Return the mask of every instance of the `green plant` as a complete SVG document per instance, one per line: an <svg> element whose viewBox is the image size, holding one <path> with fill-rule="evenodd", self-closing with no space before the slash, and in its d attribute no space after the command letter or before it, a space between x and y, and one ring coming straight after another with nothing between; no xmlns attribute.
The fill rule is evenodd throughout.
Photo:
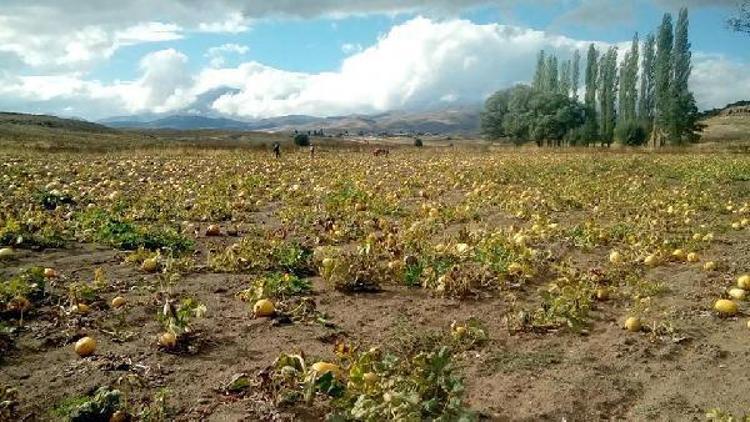
<svg viewBox="0 0 750 422"><path fill-rule="evenodd" d="M109 419L115 412L121 409L123 405L123 394L118 390L111 389L108 387L101 387L94 393L93 397L87 397L83 398L77 397L68 402L62 407L58 407L58 411L70 410L67 415L69 422L96 422Z"/></svg>
<svg viewBox="0 0 750 422"><path fill-rule="evenodd" d="M446 421L466 421L475 419L474 414L467 409L463 401L464 386L460 378L454 375L451 351L448 347L442 347L432 351L419 353L411 357L401 358L391 355L384 355L376 348L364 353L352 353L349 374L349 382L341 397L333 401L335 415L346 420L423 420Z"/></svg>
<svg viewBox="0 0 750 422"><path fill-rule="evenodd" d="M460 378L455 375L451 351L447 346L405 357L384 353L375 348L363 353L356 348L340 343L336 348L339 365L325 364L323 372L318 372L315 365L308 365L303 355L292 355L282 354L271 367L270 376L263 381L260 387L273 394L278 404L310 403L317 398L330 400L329 420L360 420L364 421L401 420L465 421L474 420L475 416L465 405L463 399L464 387Z"/></svg>
<svg viewBox="0 0 750 422"><path fill-rule="evenodd" d="M27 219L25 223L21 223L20 219L9 216L4 216L0 213L0 246L10 246L30 248L63 247L66 241L65 230L59 220L48 218L43 218L42 215L37 214L33 215L44 223L30 223L31 219Z"/></svg>
<svg viewBox="0 0 750 422"><path fill-rule="evenodd" d="M566 327L578 332L588 326L589 312L593 305L597 285L595 280L602 276L597 272L583 273L566 265L561 265L557 270L563 274L546 288L540 291L541 301L540 306L531 312L521 311L508 317L509 326L510 330L524 330L529 329L548 330Z"/></svg>
<svg viewBox="0 0 750 422"><path fill-rule="evenodd" d="M151 250L166 249L174 253L184 253L192 250L194 245L192 241L185 237L173 228L169 227L139 226L120 217L112 215L101 209L90 209L77 216L78 223L83 233L87 233L94 241L112 246L118 249L127 250L137 250L141 248Z"/></svg>
<svg viewBox="0 0 750 422"><path fill-rule="evenodd" d="M255 234L248 236L221 252L210 256L209 265L216 271L242 272L249 271L284 271L300 276L310 275L312 271L312 265L311 261L312 253L309 249L294 242L289 242L275 239L268 240Z"/></svg>
<svg viewBox="0 0 750 422"><path fill-rule="evenodd" d="M372 292L380 290L381 283L389 279L389 270L369 244L358 248L357 252L344 252L335 248L316 251L316 258L321 264L321 277L338 290L350 292Z"/></svg>
<svg viewBox="0 0 750 422"><path fill-rule="evenodd" d="M191 323L194 318L202 318L207 311L206 306L191 298L184 298L176 307L170 299L167 299L161 311L157 314L157 318L162 324L165 330L175 335L179 339L181 336L192 333L192 328Z"/></svg>
<svg viewBox="0 0 750 422"><path fill-rule="evenodd" d="M283 300L295 296L301 296L309 293L312 289L311 283L307 280L299 278L295 275L287 273L272 273L253 281L250 288L239 293L240 298L248 302L253 303L257 300L264 298L273 298Z"/></svg>
<svg viewBox="0 0 750 422"><path fill-rule="evenodd" d="M12 301L18 298L22 298L32 303L41 301L44 297L46 290L46 282L44 276L44 270L40 267L32 267L22 271L21 273L11 278L0 282L0 312L5 309L10 307Z"/></svg>

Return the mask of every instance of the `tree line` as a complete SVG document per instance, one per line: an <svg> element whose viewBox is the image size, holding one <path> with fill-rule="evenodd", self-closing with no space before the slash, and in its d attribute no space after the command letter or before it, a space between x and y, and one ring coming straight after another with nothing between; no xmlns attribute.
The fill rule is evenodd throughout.
<svg viewBox="0 0 750 422"><path fill-rule="evenodd" d="M571 59L560 61L556 55L540 51L531 85L519 85L497 92L487 99L481 118L483 135L494 140L507 139L519 144L534 140L539 146L581 145L585 146L602 145L609 146L616 141L625 145L636 146L648 144L657 147L668 145L683 145L698 141L701 127L698 121L699 115L695 100L688 83L692 68L688 10L682 8L674 25L671 13L665 14L660 26L642 42L636 32L629 50L618 61L618 47L601 48L592 43L588 48L583 76L581 70L582 57L579 51L575 51ZM580 86L582 76L584 85Z"/></svg>

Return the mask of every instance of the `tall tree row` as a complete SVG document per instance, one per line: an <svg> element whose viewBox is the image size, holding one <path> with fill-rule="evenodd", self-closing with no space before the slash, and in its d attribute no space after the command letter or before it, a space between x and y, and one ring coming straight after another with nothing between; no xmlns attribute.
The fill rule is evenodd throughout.
<svg viewBox="0 0 750 422"><path fill-rule="evenodd" d="M585 61L581 126L572 128L563 138L568 144L609 145L616 140L627 145L643 145L649 138L653 146L680 145L696 141L700 128L695 98L688 85L692 69L689 36L689 21L687 8L682 8L675 24L670 13L665 14L655 34L648 34L642 44L638 33L634 35L631 45L618 62L618 47L612 47L600 52L594 44L589 45ZM559 121L568 123L576 121L573 104L579 104L582 54L576 50L571 58L563 60L542 50L538 54L536 69L530 91L517 90L515 98L539 97L565 108L567 114ZM496 135L502 133L522 134L526 132L513 130L515 123L507 119L493 119L493 114L508 114L511 109L520 110L524 108L507 105L511 98L507 92L493 97L488 103L484 119L488 132ZM534 122L518 126L529 132L523 136L539 141L544 133L554 133L559 145L561 133L544 122L535 122L533 114L523 118ZM543 113L555 113L547 107ZM524 115L515 113L517 119Z"/></svg>

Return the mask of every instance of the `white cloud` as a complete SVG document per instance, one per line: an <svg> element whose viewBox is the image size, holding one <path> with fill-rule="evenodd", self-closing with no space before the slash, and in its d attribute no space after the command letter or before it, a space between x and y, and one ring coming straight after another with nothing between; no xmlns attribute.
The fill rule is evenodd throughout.
<svg viewBox="0 0 750 422"><path fill-rule="evenodd" d="M154 112L168 112L178 110L188 106L194 99L191 89L193 81L187 70L187 56L173 49L167 49L147 54L140 62L141 77L136 80L104 84L98 81L90 81L83 79L81 74L77 73L49 76L34 76L6 77L0 80L0 104L9 104L22 105L20 109L51 108L63 109L74 108L87 115L102 117L100 109L132 113L147 111ZM29 107L22 104L37 104L41 107Z"/></svg>
<svg viewBox="0 0 750 422"><path fill-rule="evenodd" d="M249 47L233 43L228 43L217 47L213 47L209 48L205 55L209 60L210 67L217 68L224 67L226 60L226 55L230 54L245 55L249 51Z"/></svg>
<svg viewBox="0 0 750 422"><path fill-rule="evenodd" d="M101 25L88 25L65 33L37 32L24 28L25 22L21 19L0 15L0 52L13 53L28 66L49 69L71 69L82 70L96 61L109 58L119 47L143 43L176 40L182 38L181 28L177 25L158 22L143 22L114 31Z"/></svg>
<svg viewBox="0 0 750 422"><path fill-rule="evenodd" d="M212 1L182 0L3 0L0 9L0 61L0 68L7 64L1 53L12 54L29 66L60 71L81 70L111 56L119 47L136 43L171 40L184 36L185 32L238 33L248 31L253 20L274 17L306 18L323 16L340 18L353 15L378 14L420 13L430 16L451 17L468 8L489 5L505 8L520 4L556 5L560 3L553 0L272 0L216 0ZM632 8L628 2L616 2L612 0L572 0L564 2L572 9L581 8L573 16L602 16L601 22L610 22L625 15L621 10ZM737 0L647 0L659 7L674 7L683 4L693 7L733 7Z"/></svg>
<svg viewBox="0 0 750 422"><path fill-rule="evenodd" d="M693 70L690 81L691 88L694 92L699 109L708 109L722 107L731 102L739 100L745 100L750 98L750 75L747 71L750 67L750 63L738 62L719 54L698 54L693 55Z"/></svg>
<svg viewBox="0 0 750 422"><path fill-rule="evenodd" d="M500 25L478 25L465 20L434 21L426 18L416 18L394 28L374 45L345 59L339 71L316 74L293 74L256 64L235 69L230 82L242 81L238 84L226 83L231 87L239 89L239 93L223 96L214 103L215 109L224 113L247 117L262 117L295 113L321 115L344 114L354 112L367 113L406 108L424 108L438 105L445 102L472 103L480 101L496 89L527 80L532 70L537 51L542 48L553 48L563 55L570 55L575 48L584 48L588 43L538 31ZM211 81L222 80L215 74L211 74Z"/></svg>
<svg viewBox="0 0 750 422"><path fill-rule="evenodd" d="M193 74L189 72L185 55L173 49L162 50L145 56L140 63L140 76L134 80L107 84L86 80L84 72L72 72L56 76L35 76L17 77L0 70L0 107L23 105L23 109L29 108L59 111L72 106L81 116L97 118L115 114L143 112L172 112L194 107L201 94L227 88L231 89L208 106L225 115L258 118L291 114L330 115L379 112L396 109L415 109L454 104L477 103L494 91L530 79L539 49L554 51L562 58L569 57L576 48L584 53L590 41L572 39L536 30L493 24L481 25L458 19L438 21L426 18L415 18L393 28L373 45L347 56L337 71L318 73L291 72L255 62L246 62L234 67L225 67L221 60ZM701 108L720 106L732 101L750 97L750 76L746 75L747 65L723 56L696 53L691 83ZM210 48L206 54L212 58L223 58L227 54L245 55L249 48L235 43ZM623 41L621 51L629 45L629 41ZM88 39L97 39L93 33Z"/></svg>

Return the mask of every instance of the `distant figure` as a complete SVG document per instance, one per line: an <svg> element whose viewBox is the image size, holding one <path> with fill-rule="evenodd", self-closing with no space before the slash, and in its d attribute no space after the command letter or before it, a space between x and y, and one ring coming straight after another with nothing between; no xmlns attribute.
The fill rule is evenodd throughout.
<svg viewBox="0 0 750 422"><path fill-rule="evenodd" d="M314 145L310 145L309 149L310 151L310 158L313 159L315 158L315 147Z"/></svg>
<svg viewBox="0 0 750 422"><path fill-rule="evenodd" d="M383 156L389 156L389 149L379 148L373 151L373 155L376 157Z"/></svg>
<svg viewBox="0 0 750 422"><path fill-rule="evenodd" d="M274 142L273 147L273 152L276 159L279 159L280 157L280 145L278 142Z"/></svg>

